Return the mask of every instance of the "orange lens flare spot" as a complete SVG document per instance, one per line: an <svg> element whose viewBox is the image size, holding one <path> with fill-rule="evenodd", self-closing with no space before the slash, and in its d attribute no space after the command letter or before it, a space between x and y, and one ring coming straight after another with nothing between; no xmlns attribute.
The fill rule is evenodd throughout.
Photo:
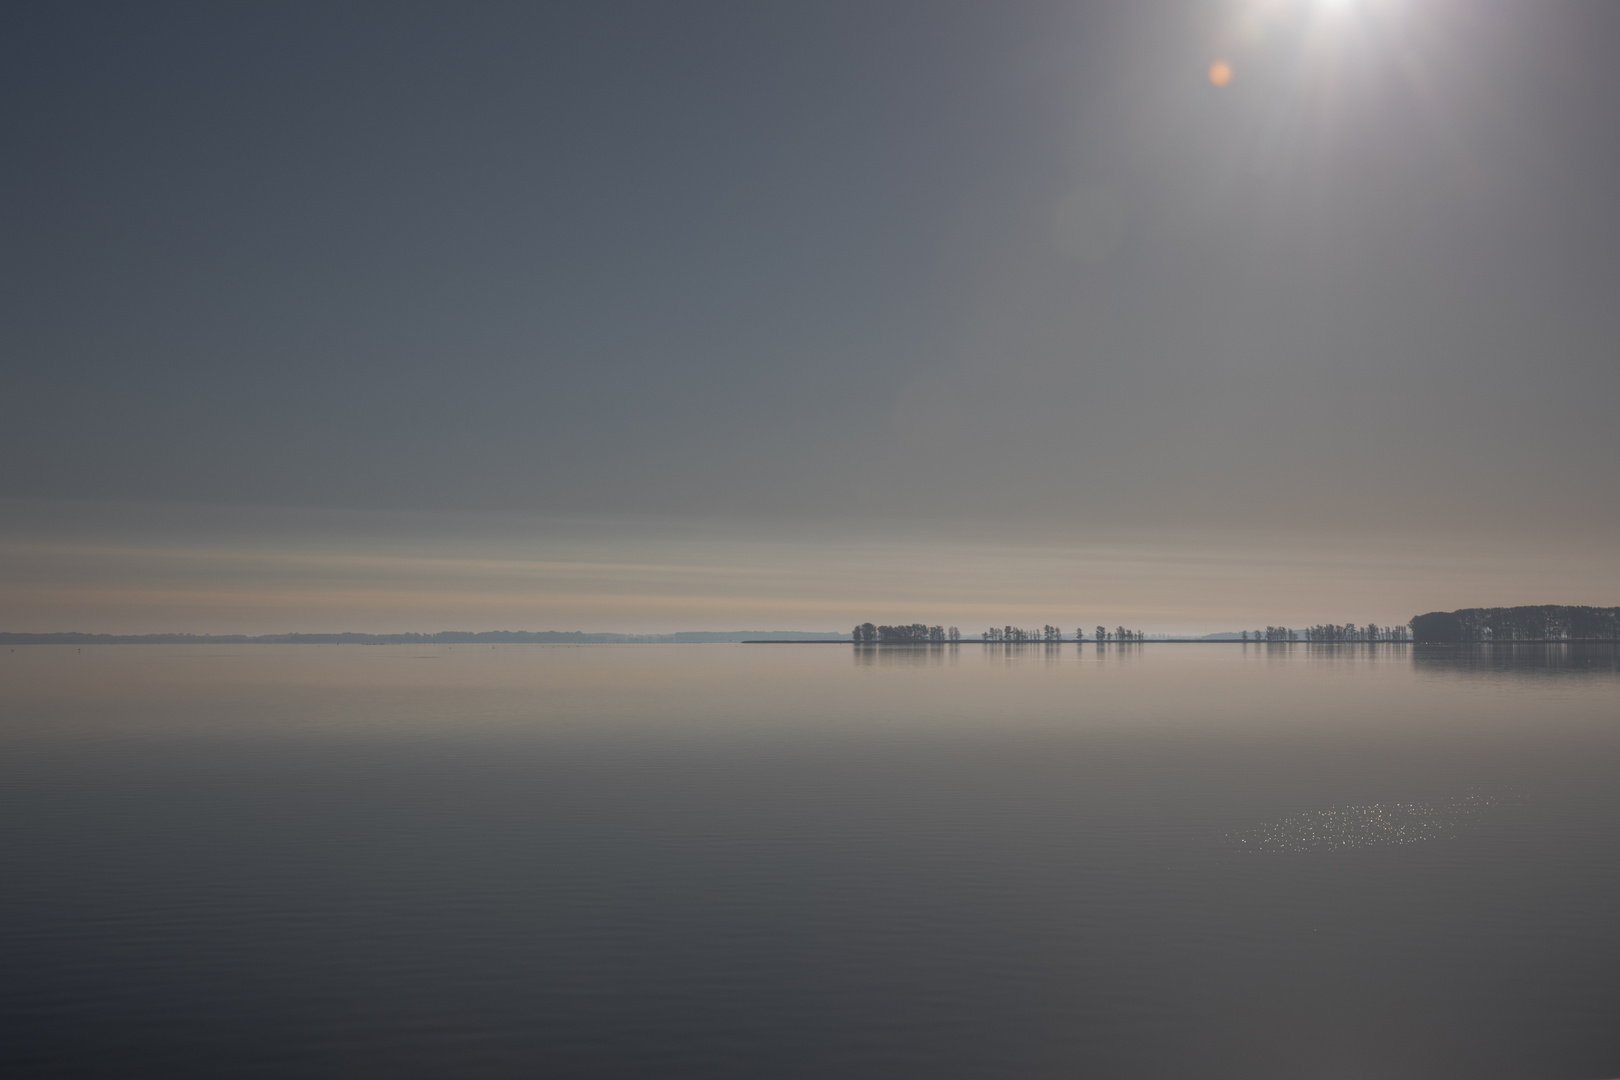
<svg viewBox="0 0 1620 1080"><path fill-rule="evenodd" d="M1211 84L1216 87L1225 87L1231 82L1233 75L1232 67L1223 60L1217 60L1210 65L1208 72L1208 77Z"/></svg>

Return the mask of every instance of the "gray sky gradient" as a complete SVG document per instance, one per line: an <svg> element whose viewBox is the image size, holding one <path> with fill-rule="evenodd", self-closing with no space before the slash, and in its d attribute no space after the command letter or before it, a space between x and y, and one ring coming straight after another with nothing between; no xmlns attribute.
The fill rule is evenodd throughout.
<svg viewBox="0 0 1620 1080"><path fill-rule="evenodd" d="M0 540L35 544L52 506L125 505L64 545L138 543L132 520L167 514L176 536L194 508L275 508L336 547L353 531L304 510L455 518L468 536L515 516L549 538L567 521L592 520L596 536L639 535L649 564L668 530L611 523L677 520L698 533L848 544L907 536L1105 546L1387 543L1431 557L1456 544L1489 546L1501 562L1456 586L1455 607L1530 591L1510 568L1557 541L1585 568L1609 566L1620 521L1614 474L1620 454L1620 5L1437 0L1139 1L1130 3L7 5L0 13L0 454ZM1523 601L1620 603L1620 580L1598 568L1558 593ZM37 616L96 630L96 607L41 604ZM591 629L633 629L684 614L606 613ZM102 571L85 555L51 579L69 584ZM1205 76L1216 58L1235 72L1223 89ZM836 595L862 601L856 570Z"/></svg>

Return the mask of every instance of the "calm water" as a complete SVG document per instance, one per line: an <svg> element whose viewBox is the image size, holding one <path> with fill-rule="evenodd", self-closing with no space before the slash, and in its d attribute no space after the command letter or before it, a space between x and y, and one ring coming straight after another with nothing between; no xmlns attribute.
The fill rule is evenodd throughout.
<svg viewBox="0 0 1620 1080"><path fill-rule="evenodd" d="M1538 647L1489 651L1156 645L1099 650L870 650L837 646L29 647L0 653L0 1066L4 1076L1288 1077L1606 1077L1620 1075L1620 658L1612 647Z"/></svg>

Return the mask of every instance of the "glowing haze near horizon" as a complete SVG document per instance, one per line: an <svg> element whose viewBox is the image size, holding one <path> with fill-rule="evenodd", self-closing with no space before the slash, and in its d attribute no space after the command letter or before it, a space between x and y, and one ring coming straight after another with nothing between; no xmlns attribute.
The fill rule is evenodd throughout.
<svg viewBox="0 0 1620 1080"><path fill-rule="evenodd" d="M1518 603L1619 603L1620 299L1620 6L1596 3L1236 0L1231 3L316 5L9 5L0 15L0 364L0 604L5 630L163 631L845 629L853 620L1132 625L1168 633L1331 621L1398 622L1427 609Z"/></svg>

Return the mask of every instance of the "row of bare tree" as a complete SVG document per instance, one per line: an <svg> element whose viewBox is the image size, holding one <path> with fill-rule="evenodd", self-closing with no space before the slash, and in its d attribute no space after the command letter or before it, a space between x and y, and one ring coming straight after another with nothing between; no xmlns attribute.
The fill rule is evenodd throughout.
<svg viewBox="0 0 1620 1080"><path fill-rule="evenodd" d="M1299 630L1282 626L1268 626L1263 630L1243 631L1241 640L1270 643L1304 641L1314 643L1360 642L1364 643L1411 642L1411 632L1406 626L1381 626L1370 623L1363 626L1348 624L1323 624Z"/></svg>
<svg viewBox="0 0 1620 1080"><path fill-rule="evenodd" d="M1054 644L1065 640L1061 627L1048 624L1037 630L1027 630L1016 626L992 627L980 634L985 643L1017 643L1040 642ZM1098 642L1137 642L1146 640L1145 632L1118 627L1111 631L1102 626L1096 626L1091 640ZM1086 628L1076 628L1073 641L1086 641Z"/></svg>
<svg viewBox="0 0 1620 1080"><path fill-rule="evenodd" d="M1267 626L1263 630L1243 631L1240 638L1243 642L1282 643L1303 641L1313 643L1364 643L1411 642L1413 634L1406 626L1341 624L1322 624L1300 630L1282 626ZM957 643L962 639L958 628L918 623L892 626L865 622L854 627L852 638L856 644L934 644ZM1065 640L1061 627L1048 624L1036 630L1009 625L989 628L980 634L982 642L1019 644L1036 642L1054 644ZM1088 639L1086 628L1077 628L1073 640L1101 643L1135 643L1147 640L1145 632L1119 626L1112 630L1100 625L1093 628ZM1483 619L1470 628L1476 635L1472 640L1489 640L1494 636L1531 636L1527 634L1503 634L1487 620ZM1534 624L1542 637L1575 636L1561 626L1548 633L1548 621Z"/></svg>
<svg viewBox="0 0 1620 1080"><path fill-rule="evenodd" d="M1359 626L1353 623L1341 624L1325 624L1307 628L1302 635L1307 642L1357 642L1366 643L1411 642L1411 633L1408 627L1399 625L1391 626L1381 626L1371 623Z"/></svg>

